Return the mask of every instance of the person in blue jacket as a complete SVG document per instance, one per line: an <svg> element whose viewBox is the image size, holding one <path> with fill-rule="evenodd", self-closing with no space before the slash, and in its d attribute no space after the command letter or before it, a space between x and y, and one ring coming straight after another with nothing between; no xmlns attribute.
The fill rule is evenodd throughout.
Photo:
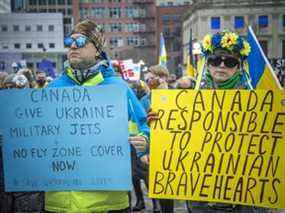
<svg viewBox="0 0 285 213"><path fill-rule="evenodd" d="M64 64L64 71L62 75L47 86L52 87L66 87L81 86L114 85L119 85L127 88L128 112L129 122L134 122L138 128L138 134L128 138L129 142L136 148L148 141L149 135L149 128L146 122L146 114L140 103L133 92L121 78L116 76L112 66L104 50L104 34L102 30L97 24L90 20L84 20L76 25L70 36L65 39L65 45L69 48L67 56L68 60ZM45 210L49 212L130 212L128 196L128 192L124 191L70 191L56 192L46 192L45 197ZM138 149L138 156L143 156L143 149Z"/></svg>

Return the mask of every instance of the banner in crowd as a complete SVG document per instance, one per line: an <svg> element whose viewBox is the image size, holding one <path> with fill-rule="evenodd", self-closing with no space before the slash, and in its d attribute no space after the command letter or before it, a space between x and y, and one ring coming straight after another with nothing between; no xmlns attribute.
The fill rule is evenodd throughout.
<svg viewBox="0 0 285 213"><path fill-rule="evenodd" d="M158 120L154 121L152 125L150 149L150 172L149 195L153 198L185 199L187 200L230 203L275 208L285 208L285 175L284 171L285 165L285 92L268 90L218 90L155 90L152 94L152 110L158 113Z"/></svg>
<svg viewBox="0 0 285 213"><path fill-rule="evenodd" d="M122 74L124 79L128 81L138 81L140 80L141 70L141 64L139 63L134 63L132 58L127 60L115 60L112 62L120 66L122 70Z"/></svg>
<svg viewBox="0 0 285 213"><path fill-rule="evenodd" d="M128 126L126 90L118 86L99 86L97 87L49 88L41 90L34 89L22 90L0 90L0 131L4 136L3 152L4 162L5 187L7 191L36 191L81 190L131 190L131 179L130 150L128 142Z"/></svg>

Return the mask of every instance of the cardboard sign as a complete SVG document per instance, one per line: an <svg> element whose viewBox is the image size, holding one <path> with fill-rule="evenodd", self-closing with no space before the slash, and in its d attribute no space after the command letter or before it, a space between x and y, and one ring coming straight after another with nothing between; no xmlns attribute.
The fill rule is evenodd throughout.
<svg viewBox="0 0 285 213"><path fill-rule="evenodd" d="M217 90L154 90L152 96L152 109L158 113L159 119L152 125L150 155L150 181L149 193L151 197L156 198L184 199L199 201L219 202L275 208L285 208L285 153L285 95L284 91L269 91L261 90L255 91Z"/></svg>
<svg viewBox="0 0 285 213"><path fill-rule="evenodd" d="M131 179L130 150L128 142L128 125L126 93L126 89L116 86L97 86L93 87L55 88L39 90L0 90L0 130L4 136L4 145L3 149L4 161L5 187L6 191L31 191L86 190L131 190Z"/></svg>

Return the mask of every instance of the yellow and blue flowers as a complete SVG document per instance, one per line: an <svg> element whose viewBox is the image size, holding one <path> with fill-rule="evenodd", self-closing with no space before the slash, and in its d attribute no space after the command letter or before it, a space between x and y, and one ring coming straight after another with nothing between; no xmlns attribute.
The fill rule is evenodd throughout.
<svg viewBox="0 0 285 213"><path fill-rule="evenodd" d="M215 34L214 35L208 34L204 37L202 45L202 50L204 55L206 56L213 53L216 49L225 49L233 53L238 53L242 58L246 58L249 54L251 49L249 43L240 36L233 32L227 31L223 31Z"/></svg>

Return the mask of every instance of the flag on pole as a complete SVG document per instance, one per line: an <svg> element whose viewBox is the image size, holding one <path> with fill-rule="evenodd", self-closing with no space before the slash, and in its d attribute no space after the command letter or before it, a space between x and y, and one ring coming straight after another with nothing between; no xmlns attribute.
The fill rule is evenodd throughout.
<svg viewBox="0 0 285 213"><path fill-rule="evenodd" d="M161 32L160 39L160 47L159 58L159 62L158 64L163 66L166 67L167 67L167 56L165 44L164 38L162 33Z"/></svg>
<svg viewBox="0 0 285 213"><path fill-rule="evenodd" d="M251 47L251 51L247 59L248 64L249 74L251 78L251 83L253 88L256 89L282 89L282 88L278 80L276 75L273 70L260 45L251 27L249 25L247 39Z"/></svg>
<svg viewBox="0 0 285 213"><path fill-rule="evenodd" d="M188 50L189 50L188 53L187 62L186 69L186 73L187 75L192 77L195 78L196 73L193 63L193 52L192 35L192 29L190 29L189 45Z"/></svg>

